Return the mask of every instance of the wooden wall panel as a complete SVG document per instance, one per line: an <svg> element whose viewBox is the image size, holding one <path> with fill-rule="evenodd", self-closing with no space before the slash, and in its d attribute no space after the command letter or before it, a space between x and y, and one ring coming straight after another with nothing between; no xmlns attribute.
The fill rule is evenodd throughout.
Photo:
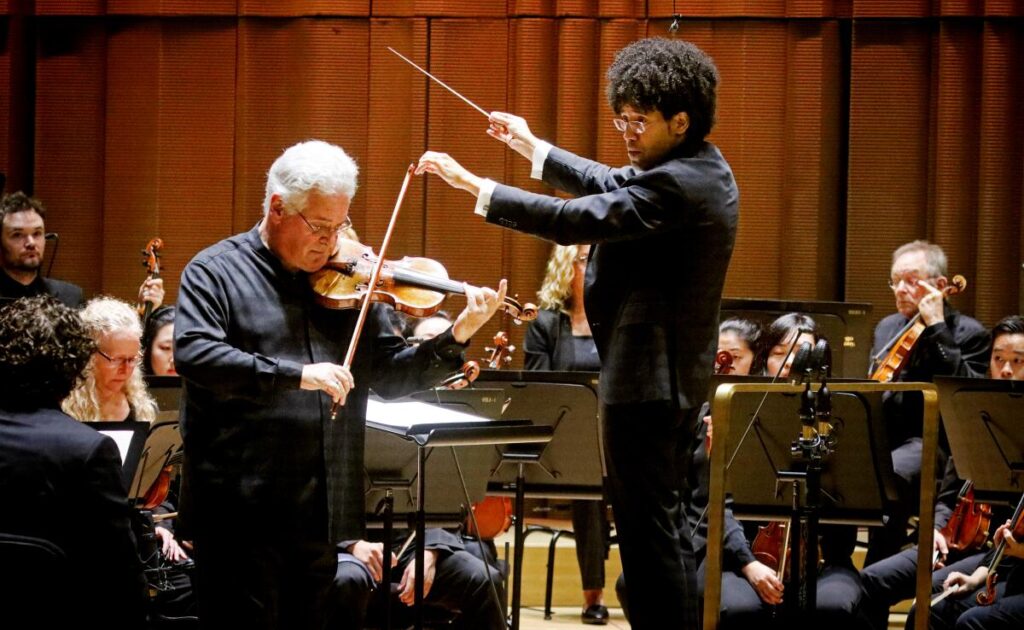
<svg viewBox="0 0 1024 630"><path fill-rule="evenodd" d="M875 303L875 320L893 311L893 296L886 284L890 272L892 251L905 242L928 237L928 175L931 45L928 26L904 22L856 22L854 26L850 86L850 107L848 203L846 257L846 299Z"/></svg>
<svg viewBox="0 0 1024 630"><path fill-rule="evenodd" d="M32 65L34 53L29 32L30 20L22 15L0 16L0 171L5 173L7 179L6 190L31 189L32 159L31 123L33 115L33 87L34 81Z"/></svg>
<svg viewBox="0 0 1024 630"><path fill-rule="evenodd" d="M367 54L369 38L369 22L340 19L309 19L273 20L247 17L240 22L238 54L237 136L235 140L234 213L229 234L251 228L261 218L267 171L275 159L287 148L299 142L314 138L338 144L363 168L367 148L368 85ZM350 209L357 232L366 226L365 197L358 192ZM283 50L302 50L302 57L298 59L279 53ZM360 184L366 184L366 171L360 173Z"/></svg>
<svg viewBox="0 0 1024 630"><path fill-rule="evenodd" d="M107 12L112 15L118 14L154 16L194 15L227 16L235 15L237 10L237 0L107 0Z"/></svg>
<svg viewBox="0 0 1024 630"><path fill-rule="evenodd" d="M373 15L379 17L395 16L410 17L443 17L506 18L506 0L476 0L472 2L465 2L461 0L388 0L373 2L371 8Z"/></svg>
<svg viewBox="0 0 1024 630"><path fill-rule="evenodd" d="M370 0L238 0L238 15L290 17L319 15L340 16L368 16L370 12Z"/></svg>
<svg viewBox="0 0 1024 630"><path fill-rule="evenodd" d="M944 22L939 25L935 47L933 71L934 90L932 119L934 123L930 145L930 164L929 237L942 246L948 256L950 273L961 273L975 281L970 290L955 300L958 307L974 312L973 305L977 296L977 275L974 269L976 250L972 226L976 225L977 200L980 79L981 24L973 22Z"/></svg>
<svg viewBox="0 0 1024 630"><path fill-rule="evenodd" d="M508 34L504 20L462 19L454 20L438 19L431 22L430 33L429 70L471 100L487 110L507 110L506 93L509 52ZM451 277L476 284L494 287L503 273L502 254L504 229L488 224L473 213L475 199L463 191L454 189L435 177L426 180L426 256L443 260ZM506 171L507 149L485 133L487 121L483 116L437 85L433 84L428 88L427 149L448 153L475 174L502 182ZM499 326L498 317L481 331L480 340L487 340ZM449 308L456 314L464 303L460 297L449 301ZM487 50L488 54L466 55L467 51Z"/></svg>
<svg viewBox="0 0 1024 630"><path fill-rule="evenodd" d="M138 250L155 234L165 241L163 266L169 302L175 300L181 268L196 252L230 233L234 182L236 30L232 21L205 19L172 25L156 20L144 20L128 25L110 42L106 180L103 289L116 295L133 295L142 279Z"/></svg>
<svg viewBox="0 0 1024 630"><path fill-rule="evenodd" d="M40 16L51 15L65 15L90 16L103 15L106 11L107 2L104 0L35 0L35 14Z"/></svg>
<svg viewBox="0 0 1024 630"><path fill-rule="evenodd" d="M979 149L978 154L977 229L965 232L976 232L976 257L975 270L980 281L977 286L974 312L983 321L990 324L1011 313L1020 313L1020 296L1015 290L1018 278L1024 277L1019 266L1024 259L1024 125L1024 84L1019 80L1024 74L1024 39L1019 28L1010 23L992 22L984 26L980 64L980 106L978 126Z"/></svg>
<svg viewBox="0 0 1024 630"><path fill-rule="evenodd" d="M376 18L371 20L370 39L370 66L367 128L368 148L362 175L362 194L367 212L359 233L365 242L377 249L385 234L407 167L417 161L426 148L427 92L429 79L386 49L390 46L422 67L427 67L428 21L421 18ZM425 251L425 177L414 177L411 181L391 243L389 257L422 256Z"/></svg>
<svg viewBox="0 0 1024 630"><path fill-rule="evenodd" d="M43 201L48 210L46 231L59 233L60 239L52 271L52 276L79 284L88 296L101 290L103 255L106 70L107 31L100 21L61 20L42 21L37 32L39 46L36 67L34 195ZM55 243L50 242L46 246L52 258ZM142 246L141 242L124 254L130 254ZM134 299L133 293L117 296Z"/></svg>
<svg viewBox="0 0 1024 630"><path fill-rule="evenodd" d="M597 147L595 159L604 163L617 166L628 164L623 137L614 127L611 118L615 117L604 95L607 87L606 70L611 64L617 52L632 42L647 35L645 22L637 20L624 19L600 21L599 51L594 60L596 71L599 78L598 93L598 101L595 106Z"/></svg>

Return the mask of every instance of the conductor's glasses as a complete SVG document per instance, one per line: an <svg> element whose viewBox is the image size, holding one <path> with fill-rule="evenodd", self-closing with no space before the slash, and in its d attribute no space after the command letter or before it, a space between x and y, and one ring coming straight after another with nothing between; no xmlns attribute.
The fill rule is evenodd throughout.
<svg viewBox="0 0 1024 630"><path fill-rule="evenodd" d="M626 133L627 126L634 134L639 135L643 134L646 128L644 121L637 120L633 121L627 120L620 118L613 118L613 123L616 129L621 133Z"/></svg>

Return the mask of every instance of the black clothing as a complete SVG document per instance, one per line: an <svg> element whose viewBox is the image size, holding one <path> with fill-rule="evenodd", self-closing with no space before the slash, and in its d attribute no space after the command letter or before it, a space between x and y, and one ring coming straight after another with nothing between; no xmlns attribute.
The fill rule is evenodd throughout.
<svg viewBox="0 0 1024 630"><path fill-rule="evenodd" d="M4 302L4 298L12 300L24 297L31 297L45 294L52 295L65 305L71 308L78 308L84 304L83 290L74 284L37 275L35 279L27 285L23 285L5 272L0 269L0 305Z"/></svg>
<svg viewBox="0 0 1024 630"><path fill-rule="evenodd" d="M188 521L196 542L201 617L204 624L217 625L219 612L225 613L224 623L262 627L290 624L290 614L308 615L305 620L317 624L314 614L323 614L335 569L335 541L364 538L363 451L368 388L388 397L421 390L435 383L462 364L462 345L455 343L450 331L412 348L393 332L387 306L371 306L352 367L356 386L334 420L330 419L331 398L320 392L300 390L303 365L324 362L340 363L359 312L329 310L315 305L306 272L289 273L253 229L225 240L198 254L183 271L175 329L175 361L184 382L181 424L190 494ZM278 587L292 590L273 602L254 602L244 596L248 587L274 598ZM227 593L224 577L252 579ZM239 515L259 515L239 527ZM240 574L238 566L252 566L252 570ZM263 552L272 564L260 565ZM228 601L227 595L242 597L241 601Z"/></svg>
<svg viewBox="0 0 1024 630"><path fill-rule="evenodd" d="M502 573L494 566L485 566L484 562L468 551L459 535L432 527L426 530L424 549L437 551L434 581L424 600L427 605L458 613L454 627L469 630L502 630L506 628L502 606L495 601L494 592L502 599ZM335 614L331 626L332 630L361 630L367 618L383 618L384 611L378 608L379 599L371 594L376 586L366 566L352 555L339 549L334 598ZM392 583L399 584L406 568L415 558L415 546L411 545L392 569ZM392 599L392 613L397 618L411 610L399 601L396 592ZM398 536L390 552L397 553L400 549L403 536ZM392 627L399 627L401 623L395 622Z"/></svg>
<svg viewBox="0 0 1024 630"><path fill-rule="evenodd" d="M53 584L60 600L53 603L72 611L75 622L85 621L87 627L138 629L144 626L147 603L146 584L130 524L132 513L121 478L121 458L113 440L74 420L57 409L40 409L30 412L0 412L0 532L47 539L65 551L74 572L66 585ZM6 593L0 593L1 603Z"/></svg>
<svg viewBox="0 0 1024 630"><path fill-rule="evenodd" d="M600 371L600 363L592 336L573 336L571 318L565 313L541 309L537 318L529 324L524 340L525 366L527 370L582 371ZM576 554L584 590L604 589L605 584L605 561L607 557L609 533L606 521L606 501L588 500L573 500L572 505L572 519Z"/></svg>
<svg viewBox="0 0 1024 630"><path fill-rule="evenodd" d="M688 532L684 529L681 502L692 438L692 416L705 398L717 344L720 299L738 223L738 191L730 168L715 145L704 142L694 149L680 147L667 154L663 162L643 172L633 167L611 168L554 147L543 164L544 182L579 197L569 200L496 185L487 208L487 221L562 243L592 243L584 285L585 310L601 360L600 386L610 489L624 571L629 574L633 627L639 630L676 625L693 628L698 624L695 567Z"/></svg>

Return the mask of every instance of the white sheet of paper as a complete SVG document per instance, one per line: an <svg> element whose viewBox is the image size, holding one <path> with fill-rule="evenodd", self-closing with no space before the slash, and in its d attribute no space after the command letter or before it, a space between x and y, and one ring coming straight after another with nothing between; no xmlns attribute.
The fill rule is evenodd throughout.
<svg viewBox="0 0 1024 630"><path fill-rule="evenodd" d="M417 401L385 402L369 398L367 406L366 420L371 422L406 429L419 424L429 424L448 423L455 424L487 421L487 419L479 416Z"/></svg>
<svg viewBox="0 0 1024 630"><path fill-rule="evenodd" d="M102 430L99 432L110 437L111 437L117 445L121 456L122 464L124 464L134 433L133 431L117 430Z"/></svg>

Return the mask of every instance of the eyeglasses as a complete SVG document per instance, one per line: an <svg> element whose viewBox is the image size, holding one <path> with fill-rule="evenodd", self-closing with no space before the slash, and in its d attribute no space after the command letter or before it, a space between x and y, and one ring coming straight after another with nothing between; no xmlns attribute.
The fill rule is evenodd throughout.
<svg viewBox="0 0 1024 630"><path fill-rule="evenodd" d="M101 350L97 350L98 354L109 362L115 365L119 369L125 367L131 368L138 364L142 357L142 353L141 351L137 354L131 357L120 357L116 358L108 355Z"/></svg>
<svg viewBox="0 0 1024 630"><path fill-rule="evenodd" d="M584 253L576 256L573 260L574 263L579 264L586 264L588 261L589 253Z"/></svg>
<svg viewBox="0 0 1024 630"><path fill-rule="evenodd" d="M624 133L628 127L631 131L637 135L641 135L645 132L646 126L644 121L637 120L633 121L627 120L620 118L612 118L615 127L620 133Z"/></svg>
<svg viewBox="0 0 1024 630"><path fill-rule="evenodd" d="M351 228L352 224L351 220L347 217L336 227L327 226L327 225L314 224L307 220L301 212L295 214L297 214L308 227L313 235L319 238L325 238L329 239L333 236L339 236L342 232Z"/></svg>
<svg viewBox="0 0 1024 630"><path fill-rule="evenodd" d="M926 282L931 280L934 278L896 277L891 277L888 283L890 289L895 290L902 284L906 286L907 288L912 290L917 288L922 282Z"/></svg>

